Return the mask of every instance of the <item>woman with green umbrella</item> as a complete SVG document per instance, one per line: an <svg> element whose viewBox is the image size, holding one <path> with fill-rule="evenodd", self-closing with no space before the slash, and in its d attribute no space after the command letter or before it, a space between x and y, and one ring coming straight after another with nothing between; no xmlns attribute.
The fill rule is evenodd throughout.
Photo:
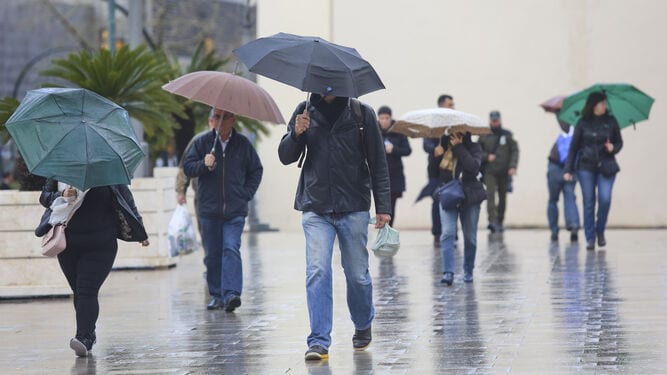
<svg viewBox="0 0 667 375"><path fill-rule="evenodd" d="M599 247L606 247L605 231L611 203L612 190L616 174L620 169L615 159L615 155L622 149L623 143L618 122L615 117L609 114L607 106L607 96L602 92L592 92L588 96L582 112L582 118L577 122L564 169L564 178L567 182L572 180L572 174L575 169L582 189L584 212L584 227L588 250L594 250L596 238ZM595 212L596 195L597 196L597 219Z"/></svg>

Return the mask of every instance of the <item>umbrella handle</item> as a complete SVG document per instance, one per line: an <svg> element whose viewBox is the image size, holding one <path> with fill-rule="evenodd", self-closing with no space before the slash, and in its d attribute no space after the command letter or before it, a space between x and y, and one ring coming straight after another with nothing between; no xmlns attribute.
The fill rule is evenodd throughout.
<svg viewBox="0 0 667 375"><path fill-rule="evenodd" d="M215 150L216 145L219 137L219 130L221 126L222 122L222 118L223 116L221 115L218 121L218 123L215 129L215 137L213 145L210 153L213 154Z"/></svg>

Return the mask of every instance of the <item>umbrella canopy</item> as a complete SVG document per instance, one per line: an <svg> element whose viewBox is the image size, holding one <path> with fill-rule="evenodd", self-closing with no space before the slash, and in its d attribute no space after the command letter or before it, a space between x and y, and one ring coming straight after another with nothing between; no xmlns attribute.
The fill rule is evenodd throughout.
<svg viewBox="0 0 667 375"><path fill-rule="evenodd" d="M302 36L283 33L279 33L272 36L257 39L233 51L251 72L282 82L306 92L344 97L358 97L367 93L385 88L374 69L355 49L335 44L318 37Z"/></svg>
<svg viewBox="0 0 667 375"><path fill-rule="evenodd" d="M15 112L9 119L6 126L17 145L31 173L48 178L53 178L83 190L93 187L120 184L129 184L133 172L145 156L138 142L126 110L105 98L85 89L63 88L49 88L29 91Z"/></svg>
<svg viewBox="0 0 667 375"><path fill-rule="evenodd" d="M597 84L578 92L567 97L563 102L561 110L558 117L565 122L576 125L582 114L581 112L590 93L595 92L603 92L607 97L607 104L610 114L616 118L620 128L623 128L641 121L648 119L651 107L655 100L630 84Z"/></svg>
<svg viewBox="0 0 667 375"><path fill-rule="evenodd" d="M200 71L186 74L162 86L164 90L232 113L253 118L257 120L270 122L284 125L285 121L275 102L268 92L254 82L240 76L228 73L215 71Z"/></svg>
<svg viewBox="0 0 667 375"><path fill-rule="evenodd" d="M482 122L482 120L477 116L464 112L446 108L432 108L412 111L407 113L398 120L391 129L392 132L400 133L413 138L439 138L443 135L455 132L468 132L478 135L487 134L491 133L490 127Z"/></svg>
<svg viewBox="0 0 667 375"><path fill-rule="evenodd" d="M559 113L561 109L563 102L563 100L567 97L563 95L559 95L547 100L541 104L540 105L544 110L544 111L552 113Z"/></svg>

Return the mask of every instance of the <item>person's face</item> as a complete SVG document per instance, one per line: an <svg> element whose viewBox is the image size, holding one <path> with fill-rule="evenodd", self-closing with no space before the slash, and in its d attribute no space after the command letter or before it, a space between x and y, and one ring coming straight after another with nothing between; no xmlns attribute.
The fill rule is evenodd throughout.
<svg viewBox="0 0 667 375"><path fill-rule="evenodd" d="M453 99L446 98L441 104L440 107L443 108L455 109L455 104L453 100Z"/></svg>
<svg viewBox="0 0 667 375"><path fill-rule="evenodd" d="M604 100L597 103L594 108L593 111L596 116L600 116L607 112L607 104L606 100Z"/></svg>
<svg viewBox="0 0 667 375"><path fill-rule="evenodd" d="M501 126L501 120L498 118L493 118L495 119L491 119L490 122L491 127L497 128Z"/></svg>
<svg viewBox="0 0 667 375"><path fill-rule="evenodd" d="M384 130L388 129L391 125L391 116L388 114L383 113L378 116L378 121L382 129Z"/></svg>
<svg viewBox="0 0 667 375"><path fill-rule="evenodd" d="M222 119L219 130L221 134L226 134L230 132L232 127L236 120L236 118L234 114L230 112L225 111L216 109L213 115L209 120L209 127L216 128Z"/></svg>

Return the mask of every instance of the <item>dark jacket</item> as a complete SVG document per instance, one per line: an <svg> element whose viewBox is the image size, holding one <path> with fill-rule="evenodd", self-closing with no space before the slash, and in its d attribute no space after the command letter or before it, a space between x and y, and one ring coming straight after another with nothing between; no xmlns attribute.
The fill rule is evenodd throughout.
<svg viewBox="0 0 667 375"><path fill-rule="evenodd" d="M362 112L364 116L364 136L367 159L365 159L357 120L348 99L335 123L330 123L326 116L311 103L308 110L310 114L310 128L297 138L295 132L296 115L302 113L306 103L301 103L294 112L288 125L288 131L281 141L278 151L281 162L286 165L296 162L305 150L306 155L298 185L294 206L297 210L314 212L319 214L367 211L371 208L370 193L372 187L376 213L381 214L391 214L391 209L389 176L382 137L374 112L369 106L362 104Z"/></svg>
<svg viewBox="0 0 667 375"><path fill-rule="evenodd" d="M483 173L495 175L506 175L508 170L514 168L518 168L519 152L518 144L514 138L511 131L501 128L492 129L492 134L480 136L479 143L482 149ZM488 154L496 154L496 159L492 162L488 162Z"/></svg>
<svg viewBox="0 0 667 375"><path fill-rule="evenodd" d="M114 185L110 187L115 199L114 206L118 214L118 234L117 238L129 242L140 242L146 240L148 237L143 224L142 218L138 212L132 194L127 185ZM51 226L48 222L51 213L50 206L54 200L62 195L58 190L58 181L49 178L43 188L40 198L40 203L47 209L42 217L40 224L35 230L35 234L40 238L50 230Z"/></svg>
<svg viewBox="0 0 667 375"><path fill-rule="evenodd" d="M406 185L402 157L407 156L411 154L411 148L408 140L406 136L402 134L391 132L391 127L386 131L382 130L382 135L384 142L390 142L393 146L392 154L386 154L385 153L388 167L390 182L390 191L393 193L398 193L406 191Z"/></svg>
<svg viewBox="0 0 667 375"><path fill-rule="evenodd" d="M215 151L216 167L210 172L203 162L206 154L210 153L217 135L214 130L196 139L192 147L184 159L183 166L185 174L189 177L198 177L198 185L196 194L199 215L204 218L225 219L248 215L248 202L252 199L260 184L263 172L263 168L256 151L248 139L234 130L223 154L221 142L217 141Z"/></svg>
<svg viewBox="0 0 667 375"><path fill-rule="evenodd" d="M478 178L482 162L482 150L479 144L470 140L470 135L465 135L468 139L452 148L453 155L456 161L456 165L454 174L449 170L439 169L439 177L443 184L450 181L454 178L461 179L465 195L464 205L481 203L486 197L486 192L483 184ZM446 151L448 147L451 147L448 136L442 136L440 143ZM435 157L438 167L442 159L442 156Z"/></svg>
<svg viewBox="0 0 667 375"><path fill-rule="evenodd" d="M615 156L622 148L623 142L619 126L615 118L610 115L606 114L601 116L595 116L591 119L586 120L581 118L575 127L573 136L565 166L564 173L571 173L576 169L582 169L597 172L601 164L604 159L616 164ZM607 152L604 145L607 139L614 145L612 153Z"/></svg>
<svg viewBox="0 0 667 375"><path fill-rule="evenodd" d="M436 158L433 154L434 150L440 142L440 138L424 138L423 143L423 150L428 154L428 158L427 173L429 179L435 179L439 178L440 174L439 167L439 162L437 162Z"/></svg>

